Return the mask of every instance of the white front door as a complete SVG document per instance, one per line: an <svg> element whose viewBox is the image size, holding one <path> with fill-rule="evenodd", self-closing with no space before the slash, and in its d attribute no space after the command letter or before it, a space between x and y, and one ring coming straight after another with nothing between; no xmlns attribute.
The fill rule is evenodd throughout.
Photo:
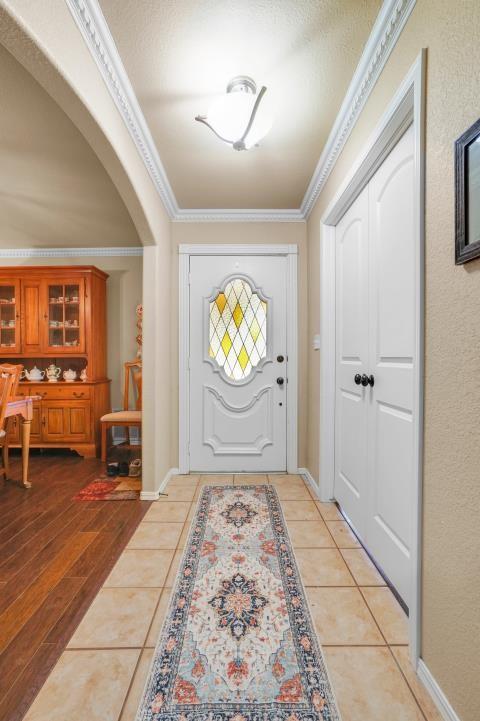
<svg viewBox="0 0 480 721"><path fill-rule="evenodd" d="M287 371L286 302L287 261L284 256L209 256L190 257L190 355L189 359L190 417L190 467L192 471L215 472L243 472L286 471Z"/></svg>
<svg viewBox="0 0 480 721"><path fill-rule="evenodd" d="M337 340L336 393L335 495L368 550L408 606L410 602L411 527L414 474L414 374L417 361L415 343L417 319L415 315L414 178L413 128L409 128L385 160L368 185L336 227L336 318Z"/></svg>

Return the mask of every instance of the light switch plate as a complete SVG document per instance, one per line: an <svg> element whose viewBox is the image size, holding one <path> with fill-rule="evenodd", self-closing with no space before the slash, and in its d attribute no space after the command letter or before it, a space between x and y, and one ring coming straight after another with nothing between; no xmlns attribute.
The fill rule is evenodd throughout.
<svg viewBox="0 0 480 721"><path fill-rule="evenodd" d="M313 349L316 350L320 350L320 336L319 334L315 334L313 338Z"/></svg>

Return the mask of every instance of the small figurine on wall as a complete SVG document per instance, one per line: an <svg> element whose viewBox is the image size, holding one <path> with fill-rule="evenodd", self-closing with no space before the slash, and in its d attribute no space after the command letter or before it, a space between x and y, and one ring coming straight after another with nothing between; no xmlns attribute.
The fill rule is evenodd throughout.
<svg viewBox="0 0 480 721"><path fill-rule="evenodd" d="M136 312L137 320L136 324L138 332L136 336L136 340L138 347L137 354L137 358L142 359L142 335L143 313L143 305L139 304L136 308Z"/></svg>

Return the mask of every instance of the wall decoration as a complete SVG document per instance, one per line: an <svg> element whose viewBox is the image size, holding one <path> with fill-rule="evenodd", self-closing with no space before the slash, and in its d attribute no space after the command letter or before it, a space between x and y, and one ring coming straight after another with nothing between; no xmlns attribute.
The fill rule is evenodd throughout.
<svg viewBox="0 0 480 721"><path fill-rule="evenodd" d="M480 119L455 141L455 264L462 264L480 256Z"/></svg>
<svg viewBox="0 0 480 721"><path fill-rule="evenodd" d="M137 358L142 358L142 335L143 313L143 305L139 303L136 307L136 314L137 320L136 324L137 330L136 340L138 347L137 354Z"/></svg>

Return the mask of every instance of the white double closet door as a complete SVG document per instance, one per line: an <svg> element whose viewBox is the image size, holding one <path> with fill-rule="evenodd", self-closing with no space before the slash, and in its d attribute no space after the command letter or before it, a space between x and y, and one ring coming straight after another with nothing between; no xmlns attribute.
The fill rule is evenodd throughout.
<svg viewBox="0 0 480 721"><path fill-rule="evenodd" d="M411 571L412 505L414 486L414 404L416 357L416 260L414 222L414 153L413 130L410 126L336 227L336 408L335 431L335 496L366 548L408 606L410 602Z"/></svg>

